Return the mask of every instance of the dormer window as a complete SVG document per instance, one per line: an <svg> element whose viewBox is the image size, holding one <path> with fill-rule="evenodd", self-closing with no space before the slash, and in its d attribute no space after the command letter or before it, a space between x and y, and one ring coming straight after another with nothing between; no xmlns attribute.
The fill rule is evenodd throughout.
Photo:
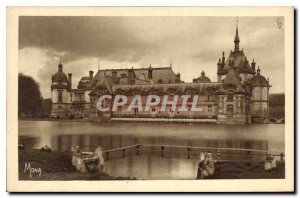
<svg viewBox="0 0 300 198"><path fill-rule="evenodd" d="M176 93L176 89L172 88L168 89L168 94L170 95L174 95Z"/></svg>

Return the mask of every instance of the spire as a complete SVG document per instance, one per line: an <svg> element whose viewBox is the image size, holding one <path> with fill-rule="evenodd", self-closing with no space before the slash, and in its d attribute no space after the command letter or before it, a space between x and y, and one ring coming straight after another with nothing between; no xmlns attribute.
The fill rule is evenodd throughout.
<svg viewBox="0 0 300 198"><path fill-rule="evenodd" d="M222 68L222 63L220 57L217 64L218 71L219 70L223 69Z"/></svg>
<svg viewBox="0 0 300 198"><path fill-rule="evenodd" d="M255 64L254 58L251 64L253 72L255 72L256 69L255 68L256 62Z"/></svg>
<svg viewBox="0 0 300 198"><path fill-rule="evenodd" d="M205 77L205 73L204 70L202 70L201 75L201 77Z"/></svg>
<svg viewBox="0 0 300 198"><path fill-rule="evenodd" d="M58 67L58 71L61 72L62 72L62 68L63 66L61 62L61 55L60 57L60 61Z"/></svg>
<svg viewBox="0 0 300 198"><path fill-rule="evenodd" d="M236 29L236 33L234 41L235 45L235 52L238 52L239 50L239 43L240 41L238 33L238 16L237 19L237 24Z"/></svg>
<svg viewBox="0 0 300 198"><path fill-rule="evenodd" d="M225 52L223 50L222 57L222 65L225 65Z"/></svg>
<svg viewBox="0 0 300 198"><path fill-rule="evenodd" d="M172 67L172 63L171 54L170 57L170 69Z"/></svg>

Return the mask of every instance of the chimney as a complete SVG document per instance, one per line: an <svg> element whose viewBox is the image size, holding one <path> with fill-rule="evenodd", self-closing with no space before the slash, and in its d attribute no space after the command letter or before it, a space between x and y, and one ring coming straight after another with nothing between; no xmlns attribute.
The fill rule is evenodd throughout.
<svg viewBox="0 0 300 198"><path fill-rule="evenodd" d="M68 73L68 74L69 88L72 89L72 73Z"/></svg>
<svg viewBox="0 0 300 198"><path fill-rule="evenodd" d="M132 68L128 70L128 78L133 79L135 78L135 76L134 72L133 67Z"/></svg>
<svg viewBox="0 0 300 198"><path fill-rule="evenodd" d="M224 67L225 63L225 54L223 50L222 57L222 64Z"/></svg>
<svg viewBox="0 0 300 198"><path fill-rule="evenodd" d="M256 69L256 67L255 69L256 63L254 62L254 58L252 64L251 62L252 69L255 73Z"/></svg>
<svg viewBox="0 0 300 198"><path fill-rule="evenodd" d="M221 60L219 57L219 60L217 64L218 70L221 70L222 68L223 63L222 65Z"/></svg>
<svg viewBox="0 0 300 198"><path fill-rule="evenodd" d="M93 71L89 71L89 78L92 79L93 79Z"/></svg>
<svg viewBox="0 0 300 198"><path fill-rule="evenodd" d="M148 80L152 80L153 76L152 75L153 70L151 66L151 64L148 70Z"/></svg>
<svg viewBox="0 0 300 198"><path fill-rule="evenodd" d="M115 83L118 82L117 71L112 71L112 77Z"/></svg>

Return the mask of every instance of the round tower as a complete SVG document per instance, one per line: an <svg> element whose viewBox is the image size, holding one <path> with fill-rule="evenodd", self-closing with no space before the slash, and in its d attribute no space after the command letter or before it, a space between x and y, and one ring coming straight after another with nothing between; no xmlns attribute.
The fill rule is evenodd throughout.
<svg viewBox="0 0 300 198"><path fill-rule="evenodd" d="M261 75L261 71L259 67L259 65L257 69L257 73L251 80L252 92L252 96L251 100L252 102L251 115L253 122L263 123L268 122L269 116L269 88L271 87L268 80L263 76Z"/></svg>
<svg viewBox="0 0 300 198"><path fill-rule="evenodd" d="M56 72L53 76L52 74L51 83L51 96L52 102L51 113L51 117L59 118L68 116L68 100L70 85L70 81L67 76L63 71L63 66L60 61L58 68L58 72Z"/></svg>

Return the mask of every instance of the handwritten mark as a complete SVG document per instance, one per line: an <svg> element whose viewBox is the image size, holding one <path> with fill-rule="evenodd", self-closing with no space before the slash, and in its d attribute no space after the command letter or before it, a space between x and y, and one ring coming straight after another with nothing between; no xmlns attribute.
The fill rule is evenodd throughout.
<svg viewBox="0 0 300 198"><path fill-rule="evenodd" d="M283 22L281 18L277 18L277 25L279 29L281 29L283 24Z"/></svg>
<svg viewBox="0 0 300 198"><path fill-rule="evenodd" d="M36 175L41 176L42 171L41 168L37 168L31 167L31 164L29 163L25 163L24 173L29 172L30 177L31 179L33 174L38 174Z"/></svg>

